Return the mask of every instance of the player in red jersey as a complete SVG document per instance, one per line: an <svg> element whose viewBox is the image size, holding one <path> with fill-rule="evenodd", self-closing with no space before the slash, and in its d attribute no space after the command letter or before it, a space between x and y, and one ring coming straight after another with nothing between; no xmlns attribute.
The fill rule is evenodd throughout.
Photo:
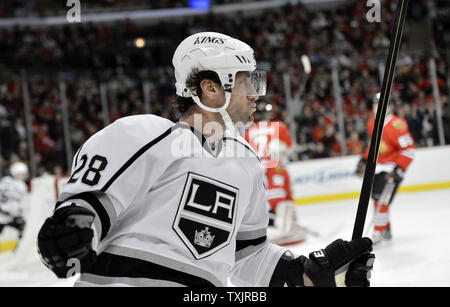
<svg viewBox="0 0 450 307"><path fill-rule="evenodd" d="M279 141L280 149L280 153L286 153L288 149L292 149L293 142L290 136L289 129L284 123L276 121L260 121L247 130L245 134L245 138L249 143L255 150L261 159L269 163L269 161L275 161L267 166L272 166L275 162L280 160L280 157L273 156L277 154L273 149L272 154L272 158L269 149L269 145L274 141ZM271 146L275 147L274 145Z"/></svg>
<svg viewBox="0 0 450 307"><path fill-rule="evenodd" d="M265 176L266 176L267 199L270 218L269 222L268 235L269 239L274 243L280 245L288 245L302 243L306 238L306 233L304 229L297 224L297 220L295 212L295 206L291 190L289 174L284 164L288 161L289 152L292 148L293 144L288 128L284 123L275 121L260 121L247 130L244 137L260 156L266 168Z"/></svg>
<svg viewBox="0 0 450 307"><path fill-rule="evenodd" d="M415 145L412 137L408 129L407 121L393 114L392 106L387 106L386 115L375 173L372 191L372 197L374 201L375 212L374 217L374 231L372 239L374 244L387 240L392 238L389 215L389 207L392 202L405 173L413 159ZM358 164L356 174L363 175L369 151L368 146ZM375 119L373 116L369 122L367 128L370 136L372 135ZM373 106L373 114L376 115L378 99Z"/></svg>

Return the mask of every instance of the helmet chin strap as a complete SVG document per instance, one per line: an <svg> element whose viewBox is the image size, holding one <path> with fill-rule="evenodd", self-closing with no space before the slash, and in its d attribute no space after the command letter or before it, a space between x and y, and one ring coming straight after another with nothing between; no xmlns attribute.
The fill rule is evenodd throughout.
<svg viewBox="0 0 450 307"><path fill-rule="evenodd" d="M231 97L231 92L225 91L225 102L223 106L219 108L212 108L205 105L201 102L198 96L192 95L192 98L197 105L205 111L219 113L221 116L224 122L226 130L229 133L234 135L236 131L236 127L235 127L231 118L226 110L230 103Z"/></svg>

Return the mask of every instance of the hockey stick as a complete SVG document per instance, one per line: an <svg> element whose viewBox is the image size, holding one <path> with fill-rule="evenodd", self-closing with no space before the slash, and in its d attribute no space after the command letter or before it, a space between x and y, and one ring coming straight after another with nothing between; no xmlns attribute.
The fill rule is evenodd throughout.
<svg viewBox="0 0 450 307"><path fill-rule="evenodd" d="M293 124L294 120L293 114L302 113L304 103L303 99L301 99L304 92L311 73L311 63L308 56L304 53L300 58L301 67L301 71L299 72L300 76L300 84L292 100L295 105L295 109L290 109L291 111L288 119L289 128L291 136L296 135L295 129ZM289 148L287 156L294 161L299 159L296 157L301 147L297 143L296 137L293 138L294 143L290 149Z"/></svg>
<svg viewBox="0 0 450 307"><path fill-rule="evenodd" d="M369 152L362 185L353 232L352 239L361 238L363 233L366 215L374 177L375 168L382 136L383 129L387 106L389 101L390 92L393 80L394 72L403 30L406 14L408 4L408 0L399 0L397 6L389 50L386 65L386 69L384 74L376 116L370 145Z"/></svg>
<svg viewBox="0 0 450 307"><path fill-rule="evenodd" d="M302 67L303 71L304 74L299 87L297 91L294 96L294 100L295 102L300 101L300 113L302 110L303 103L299 100L303 94L311 72L311 64L308 56L306 55L302 55L301 58Z"/></svg>

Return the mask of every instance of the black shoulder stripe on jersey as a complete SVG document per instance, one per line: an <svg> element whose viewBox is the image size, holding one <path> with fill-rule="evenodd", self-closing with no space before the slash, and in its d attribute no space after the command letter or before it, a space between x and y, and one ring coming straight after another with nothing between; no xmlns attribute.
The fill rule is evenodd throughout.
<svg viewBox="0 0 450 307"><path fill-rule="evenodd" d="M95 265L92 269L87 272L91 274L108 277L146 278L149 279L162 280L174 282L191 287L214 287L214 284L207 280L200 277L147 261L140 259L119 255L112 254L107 252L103 252L98 255Z"/></svg>
<svg viewBox="0 0 450 307"><path fill-rule="evenodd" d="M226 137L222 139L225 140L232 140L242 145L243 146L252 153L253 153L260 163L261 161L257 154L247 145L234 138L230 137Z"/></svg>
<svg viewBox="0 0 450 307"><path fill-rule="evenodd" d="M57 202L55 210L63 203L70 200L79 199L83 200L89 204L95 211L100 220L102 229L101 232L100 241L103 240L109 231L111 224L110 218L106 210L102 204L96 196L91 192L84 192L79 194L74 195L63 201Z"/></svg>
<svg viewBox="0 0 450 307"><path fill-rule="evenodd" d="M256 239L246 240L236 240L235 261L239 261L245 258L254 254L264 247L267 241L266 236L263 236Z"/></svg>
<svg viewBox="0 0 450 307"><path fill-rule="evenodd" d="M236 252L240 251L241 250L250 246L256 246L261 244L265 242L267 238L266 236L263 236L256 239L248 240L236 240Z"/></svg>
<svg viewBox="0 0 450 307"><path fill-rule="evenodd" d="M75 155L74 162L75 160L75 167L77 166L78 162L78 158L80 151L81 153L82 145L77 151Z"/></svg>
<svg viewBox="0 0 450 307"><path fill-rule="evenodd" d="M173 126L156 138L150 142L145 145L140 149L121 167L109 180L103 187L100 191L105 192L118 177L143 154L153 146L166 137L173 131L178 128L175 126Z"/></svg>

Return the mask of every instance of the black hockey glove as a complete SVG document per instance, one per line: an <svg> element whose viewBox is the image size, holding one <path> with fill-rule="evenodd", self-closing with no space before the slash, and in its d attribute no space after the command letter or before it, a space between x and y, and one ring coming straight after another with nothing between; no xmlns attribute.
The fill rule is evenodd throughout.
<svg viewBox="0 0 450 307"><path fill-rule="evenodd" d="M324 249L310 253L309 258L304 263L304 270L306 274L311 280L315 286L323 286L327 287L342 286L351 286L357 284L354 281L357 275L358 280L362 274L367 286L370 285L370 274L367 274L373 269L374 254L369 254L372 249L372 241L368 238L362 238L353 240L349 242L339 239L334 241ZM360 274L361 270L364 273Z"/></svg>
<svg viewBox="0 0 450 307"><path fill-rule="evenodd" d="M356 175L360 177L363 177L364 175L366 165L367 161L363 158L361 158L358 162L355 172L355 176Z"/></svg>
<svg viewBox="0 0 450 307"><path fill-rule="evenodd" d="M402 181L402 180L404 176L404 172L400 167L396 166L392 172L387 174L385 178L386 181L391 181L398 182Z"/></svg>
<svg viewBox="0 0 450 307"><path fill-rule="evenodd" d="M372 269L375 256L369 252L372 250L372 241L368 238L353 240L349 242L339 239L333 242L324 249L310 253L309 259L303 256L294 259L287 254L283 255L276 267L272 276L269 286L303 286L308 285L303 276L304 272L312 282L314 286L330 287L341 286L370 286L370 273Z"/></svg>
<svg viewBox="0 0 450 307"><path fill-rule="evenodd" d="M38 234L38 251L44 264L56 274L60 278L65 278L72 274L68 271L78 265L75 270L80 270L77 273L85 272L91 268L95 261L97 256L92 247L93 230L90 228L95 216L92 212L84 208L73 205L57 210L52 217L46 219Z"/></svg>
<svg viewBox="0 0 450 307"><path fill-rule="evenodd" d="M369 287L370 285L371 272L373 268L373 264L375 259L375 255L371 253L368 253L361 256L352 262L351 263L348 270L346 274L345 282L347 287Z"/></svg>

